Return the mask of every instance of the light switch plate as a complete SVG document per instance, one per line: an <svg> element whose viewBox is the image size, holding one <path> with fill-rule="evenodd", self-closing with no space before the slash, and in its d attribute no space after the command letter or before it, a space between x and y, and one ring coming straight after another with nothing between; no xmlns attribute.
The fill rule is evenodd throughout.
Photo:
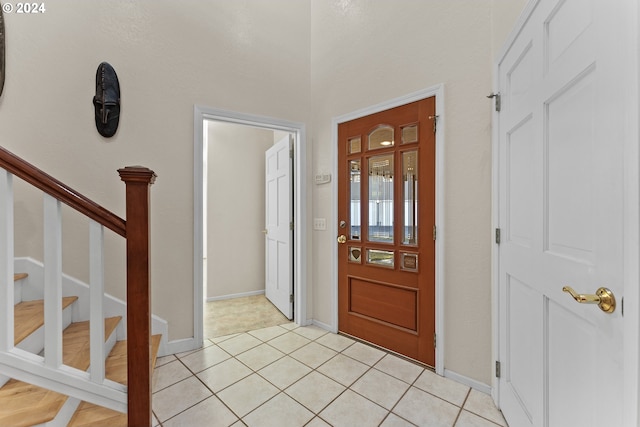
<svg viewBox="0 0 640 427"><path fill-rule="evenodd" d="M313 226L314 230L326 230L326 219L324 218L314 218Z"/></svg>
<svg viewBox="0 0 640 427"><path fill-rule="evenodd" d="M331 174L327 173L322 173L320 174L316 174L314 178L316 185L319 185L329 183L331 180Z"/></svg>

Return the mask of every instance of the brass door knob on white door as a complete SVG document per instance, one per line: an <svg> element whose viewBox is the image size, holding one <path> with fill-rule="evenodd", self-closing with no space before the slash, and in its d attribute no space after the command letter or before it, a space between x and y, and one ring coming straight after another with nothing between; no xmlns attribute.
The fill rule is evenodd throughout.
<svg viewBox="0 0 640 427"><path fill-rule="evenodd" d="M616 302L614 294L609 289L602 287L598 288L595 294L578 294L569 286L564 286L562 290L570 294L578 303L591 304L597 304L601 310L607 313L613 313L616 306Z"/></svg>
<svg viewBox="0 0 640 427"><path fill-rule="evenodd" d="M337 239L338 243L342 244L346 243L347 239L345 235L339 235Z"/></svg>

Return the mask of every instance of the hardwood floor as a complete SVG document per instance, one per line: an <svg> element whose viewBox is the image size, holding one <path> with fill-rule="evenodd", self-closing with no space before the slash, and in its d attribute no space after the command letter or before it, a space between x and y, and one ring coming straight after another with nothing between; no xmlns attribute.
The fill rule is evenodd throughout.
<svg viewBox="0 0 640 427"><path fill-rule="evenodd" d="M10 426L14 427L40 425L46 425L50 422L60 422L58 415L68 401L68 396L13 379L0 386L0 426ZM63 364L84 371L88 370L90 364L89 321L71 323L62 333L63 349ZM44 326L44 303L41 299L33 301L22 301L14 306L14 341L16 345ZM114 427L127 425L127 415L81 401L67 426L104 426ZM118 341L114 345L105 361L105 377L112 381L127 385L127 341ZM150 342L151 366L155 367L157 355L162 335L153 335ZM112 335L121 320L120 316L104 319L106 340ZM78 300L78 297L63 297L61 306L63 310ZM28 277L27 273L16 273L13 281L20 281Z"/></svg>
<svg viewBox="0 0 640 427"><path fill-rule="evenodd" d="M15 320L14 327L14 345L16 345L22 341L33 332L44 325L44 304L42 300L37 300L35 301L24 301L14 306L14 316ZM75 301L77 300L77 297L64 297L62 303L63 310Z"/></svg>
<svg viewBox="0 0 640 427"><path fill-rule="evenodd" d="M11 379L0 390L0 401L11 403L0 406L0 425L4 425L17 427L37 425L48 422L55 418L59 410L65 403L67 396L36 386ZM63 333L63 360L64 364L84 371L88 370L90 357L89 350L89 322L79 322L69 326ZM117 325L121 317L105 319L105 336L108 337ZM44 313L36 313L35 316L42 315Z"/></svg>
<svg viewBox="0 0 640 427"><path fill-rule="evenodd" d="M68 427L100 426L111 427L127 426L127 415L119 412L85 402L82 401L69 423ZM126 341L118 341L107 358L105 369L105 375L108 379L127 385L127 364ZM160 342L161 335L154 335L152 338L152 347L151 354L153 355L152 366L155 366L157 352Z"/></svg>
<svg viewBox="0 0 640 427"><path fill-rule="evenodd" d="M0 425L13 427L41 425L53 420L69 398L65 395L19 381L11 379L0 388ZM89 368L90 360L89 331L89 321L71 323L63 332L63 364L85 371ZM14 330L14 341L16 345L44 325L44 307L43 300L37 301L24 301L14 306L15 325ZM127 415L81 401L76 412L70 421L69 426L104 426L114 427L127 425ZM105 361L105 378L127 385L127 366L126 341L117 341ZM120 316L105 319L105 339L112 334L121 320ZM161 336L156 334L151 341L152 367L155 364ZM65 297L62 301L63 309L75 302L78 297ZM27 275L16 275L18 281Z"/></svg>

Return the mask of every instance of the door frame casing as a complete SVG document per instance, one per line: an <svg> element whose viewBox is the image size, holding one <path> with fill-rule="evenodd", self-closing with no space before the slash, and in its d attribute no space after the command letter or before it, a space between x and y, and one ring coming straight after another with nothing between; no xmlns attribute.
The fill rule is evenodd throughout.
<svg viewBox="0 0 640 427"><path fill-rule="evenodd" d="M338 177L338 125L342 123L357 119L386 110L434 96L436 101L437 130L435 139L436 143L436 192L435 199L436 217L435 222L437 233L435 252L435 328L437 340L435 363L436 374L445 375L444 364L444 286L444 237L446 231L444 225L444 138L445 133L444 100L444 84L439 84L434 86L339 116L332 118L332 173L334 177ZM338 254L337 245L333 244L331 257L332 261L332 332L338 333ZM331 230L334 236L338 236L338 186L337 179L332 179L332 219Z"/></svg>
<svg viewBox="0 0 640 427"><path fill-rule="evenodd" d="M293 170L294 180L293 203L294 238L293 247L293 256L294 322L302 326L308 324L307 313L307 288L306 284L307 262L305 249L307 244L307 214L305 194L307 190L305 170L306 160L306 128L304 124L285 120L195 105L194 110L194 263L193 267L194 299L194 338L196 349L203 346L204 287L204 214L204 170L203 166L204 156L205 127L208 120L287 132L295 134Z"/></svg>
<svg viewBox="0 0 640 427"><path fill-rule="evenodd" d="M624 46L626 66L621 68L618 78L623 79L627 89L621 102L625 113L624 139L624 196L625 200L623 210L624 242L624 293L623 340L623 367L624 371L623 396L623 418L626 426L636 426L640 420L640 365L640 289L637 285L640 281L640 120L640 74L640 56L638 52L640 45L640 33L637 28L640 21L640 8L636 0L623 0L624 4L617 6L629 8L633 13L625 14L626 21L622 22L629 37ZM500 246L494 242L492 249L492 317L493 361L500 361L500 289L499 262ZM500 172L499 155L500 113L493 110L492 119L492 231L500 227L499 206ZM500 92L499 68L512 45L538 4L540 0L529 0L510 34L496 57L493 69L493 88L495 93ZM492 374L492 398L499 408L500 387L498 378Z"/></svg>

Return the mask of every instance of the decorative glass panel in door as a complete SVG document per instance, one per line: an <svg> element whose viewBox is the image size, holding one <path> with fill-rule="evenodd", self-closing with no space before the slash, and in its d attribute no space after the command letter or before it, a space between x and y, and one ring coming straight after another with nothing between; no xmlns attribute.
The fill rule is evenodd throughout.
<svg viewBox="0 0 640 427"><path fill-rule="evenodd" d="M417 244L418 228L418 172L417 151L402 152L402 154L404 206L404 226L402 244L414 245Z"/></svg>
<svg viewBox="0 0 640 427"><path fill-rule="evenodd" d="M361 160L352 160L349 162L350 172L350 240L360 240L361 230L361 181Z"/></svg>
<svg viewBox="0 0 640 427"><path fill-rule="evenodd" d="M394 145L394 127L387 125L380 125L370 132L368 138L368 149L370 150L384 148Z"/></svg>
<svg viewBox="0 0 640 427"><path fill-rule="evenodd" d="M377 242L393 243L394 235L393 231L394 197L393 177L394 173L394 155L392 153L384 155L371 157L368 161L369 185L369 214L368 241Z"/></svg>

